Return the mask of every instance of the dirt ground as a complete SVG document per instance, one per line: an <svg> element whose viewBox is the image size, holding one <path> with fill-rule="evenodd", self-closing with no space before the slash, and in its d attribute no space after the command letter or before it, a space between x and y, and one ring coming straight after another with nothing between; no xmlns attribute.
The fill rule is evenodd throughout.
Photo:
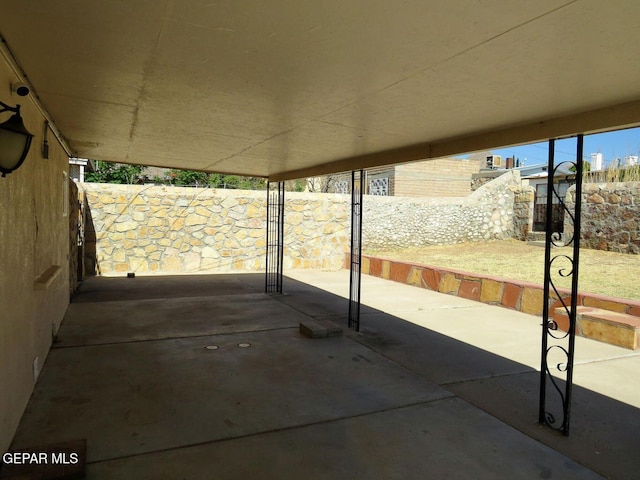
<svg viewBox="0 0 640 480"><path fill-rule="evenodd" d="M366 254L467 271L471 273L486 274L542 284L544 279L544 247L531 245L517 240L500 241L439 246L416 247L399 250L362 250ZM640 300L640 255L622 254L581 248L579 267L579 291L621 298ZM572 256L572 246L552 249L552 256L559 256L553 263L554 283L560 287L570 288L570 278L556 274L562 268L566 274L570 266L562 255Z"/></svg>

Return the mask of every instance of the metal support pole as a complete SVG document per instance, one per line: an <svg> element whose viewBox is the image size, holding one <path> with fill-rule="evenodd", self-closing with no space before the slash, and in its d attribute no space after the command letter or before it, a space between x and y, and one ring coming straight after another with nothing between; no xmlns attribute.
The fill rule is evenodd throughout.
<svg viewBox="0 0 640 480"><path fill-rule="evenodd" d="M362 210L364 173L362 169L358 171L352 171L351 188L352 193L351 218L351 241L350 264L350 296L348 326L358 332L360 328L360 313L361 273L362 231Z"/></svg>
<svg viewBox="0 0 640 480"><path fill-rule="evenodd" d="M277 182L275 191L271 189L271 182L267 182L267 218L266 241L266 258L265 293L282 293L283 277L283 257L284 235L284 182Z"/></svg>
<svg viewBox="0 0 640 480"><path fill-rule="evenodd" d="M562 432L565 436L569 435L572 393L573 371L577 308L581 218L582 177L583 169L583 135L578 135L575 162L565 162L555 165L555 140L549 140L549 154L547 191L544 296L540 384L539 422ZM568 208L564 197L560 195L554 180L559 167L564 164L569 164L575 166L575 199L573 212ZM566 213L573 224L573 234L567 238L562 238L562 232L553 231L553 204L562 206L562 214ZM556 300L560 301L562 312L568 319L567 331L562 331L549 308ZM562 297L555 284L559 277L571 277L571 298ZM573 244L572 255L552 255L552 248L562 246L562 242L567 246Z"/></svg>

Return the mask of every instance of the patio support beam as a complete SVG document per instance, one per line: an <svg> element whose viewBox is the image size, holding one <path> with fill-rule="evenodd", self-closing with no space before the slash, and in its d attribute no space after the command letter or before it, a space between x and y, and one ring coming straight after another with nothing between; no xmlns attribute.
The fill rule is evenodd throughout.
<svg viewBox="0 0 640 480"><path fill-rule="evenodd" d="M314 166L286 171L269 176L270 181L276 181L324 175L337 172L371 168L377 166L448 157L509 146L515 146L544 141L550 138L568 138L579 134L590 134L640 126L640 100L558 117L490 130L485 130L464 136L447 138L440 138L402 147L343 158L332 162Z"/></svg>

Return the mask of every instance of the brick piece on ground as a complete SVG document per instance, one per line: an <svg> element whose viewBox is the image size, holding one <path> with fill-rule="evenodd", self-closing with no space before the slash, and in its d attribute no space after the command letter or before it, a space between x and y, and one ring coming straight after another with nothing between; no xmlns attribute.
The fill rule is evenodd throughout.
<svg viewBox="0 0 640 480"><path fill-rule="evenodd" d="M309 319L299 323L300 332L311 338L324 338L328 337L341 336L343 332L342 328L329 321Z"/></svg>

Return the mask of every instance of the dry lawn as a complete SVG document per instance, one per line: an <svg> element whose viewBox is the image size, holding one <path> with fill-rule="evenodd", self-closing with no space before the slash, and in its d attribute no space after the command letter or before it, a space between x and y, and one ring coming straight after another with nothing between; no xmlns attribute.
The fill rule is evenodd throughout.
<svg viewBox="0 0 640 480"><path fill-rule="evenodd" d="M490 275L542 284L544 279L544 247L535 246L516 240L501 241L440 246L417 247L400 250L363 250L365 254L466 271L470 273L486 274ZM640 255L621 254L581 248L579 268L579 292L593 293L622 298L640 300ZM570 279L562 277L554 273L554 283L559 287L570 288ZM572 247L564 247L552 249L552 256L563 255L572 256ZM569 266L560 256L554 263L554 272Z"/></svg>

